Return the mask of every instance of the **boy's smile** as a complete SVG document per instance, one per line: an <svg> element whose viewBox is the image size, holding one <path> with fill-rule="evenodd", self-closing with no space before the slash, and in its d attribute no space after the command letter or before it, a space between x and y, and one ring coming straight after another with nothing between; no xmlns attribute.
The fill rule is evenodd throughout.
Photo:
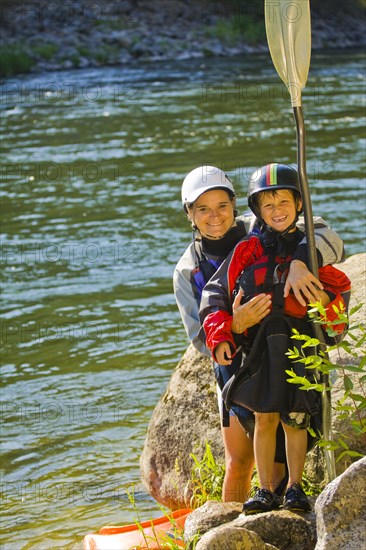
<svg viewBox="0 0 366 550"><path fill-rule="evenodd" d="M286 189L279 189L274 193L270 190L260 193L259 200L259 205L260 215L266 225L277 231L282 232L286 230L295 220L297 213L297 209L301 209L301 201L296 202L292 192Z"/></svg>

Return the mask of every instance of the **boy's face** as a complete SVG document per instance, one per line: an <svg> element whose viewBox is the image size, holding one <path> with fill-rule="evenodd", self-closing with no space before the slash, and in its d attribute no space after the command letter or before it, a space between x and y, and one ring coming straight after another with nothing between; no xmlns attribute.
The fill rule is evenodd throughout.
<svg viewBox="0 0 366 550"><path fill-rule="evenodd" d="M301 209L302 204L300 199L296 202L293 193L286 189L280 189L274 193L271 191L266 191L259 194L259 206L260 216L267 225L279 232L285 231L294 221L297 213L297 209ZM294 228L291 232L295 230Z"/></svg>

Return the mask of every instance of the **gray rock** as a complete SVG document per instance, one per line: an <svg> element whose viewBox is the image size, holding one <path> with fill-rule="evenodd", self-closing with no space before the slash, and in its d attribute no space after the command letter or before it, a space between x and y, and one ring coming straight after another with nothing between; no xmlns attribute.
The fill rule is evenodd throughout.
<svg viewBox="0 0 366 550"><path fill-rule="evenodd" d="M235 18L235 6L230 7L218 2L197 2L197 0L149 0L108 2L101 0L97 3L92 3L87 0L70 0L59 5L45 0L39 0L31 4L30 10L26 8L27 2L4 2L2 12L2 45L8 46L16 42L25 46L34 40L38 43L44 41L56 42L62 50L76 39L84 38L89 47L91 60L89 64L93 65L93 46L107 43L128 50L134 46L136 33L152 37L153 45L145 42L139 48L135 48L130 57L120 57L119 62L126 63L137 58L143 60L162 59L166 60L187 57L197 57L217 55L235 55L255 51L268 51L264 35L254 45L247 40L245 31L235 38L235 45L230 34L231 15ZM349 9L348 3L343 3L339 0L336 9L331 11L332 17L329 17L329 2L319 3L313 10L312 24L313 48L329 48L361 47L365 45L364 21L362 7L353 2L353 9ZM63 69L65 58L55 53L52 60L56 69ZM216 36L223 20L228 22L227 36ZM44 66L39 56L34 55L34 71L44 70ZM103 64L116 64L116 58L111 50L110 57L106 54ZM166 40L167 46L160 52L155 51L162 37ZM193 43L192 37L198 39Z"/></svg>
<svg viewBox="0 0 366 550"><path fill-rule="evenodd" d="M131 44L133 38L130 31L124 30L120 30L122 31L114 31L110 33L109 37L106 38L106 42L109 43L115 44L123 48L128 48Z"/></svg>
<svg viewBox="0 0 366 550"><path fill-rule="evenodd" d="M275 546L265 543L255 532L242 528L235 527L230 523L217 528L215 528L208 532L201 538L196 547L196 550L279 550Z"/></svg>
<svg viewBox="0 0 366 550"><path fill-rule="evenodd" d="M254 532L265 542L273 545L281 550L313 550L316 543L316 518L314 513L310 512L306 514L297 514L283 510L250 516L240 515L241 516L230 524L235 527L241 527Z"/></svg>
<svg viewBox="0 0 366 550"><path fill-rule="evenodd" d="M184 538L187 541L197 534L203 535L203 534L217 526L230 522L238 517L242 511L242 503L226 503L215 501L207 501L205 504L194 511L187 518L184 530Z"/></svg>
<svg viewBox="0 0 366 550"><path fill-rule="evenodd" d="M318 539L315 550L338 550L342 549L353 550L360 550L366 547L366 508L365 504L366 498L366 456L353 464L341 475L331 482L316 500L315 509L317 518L317 533Z"/></svg>

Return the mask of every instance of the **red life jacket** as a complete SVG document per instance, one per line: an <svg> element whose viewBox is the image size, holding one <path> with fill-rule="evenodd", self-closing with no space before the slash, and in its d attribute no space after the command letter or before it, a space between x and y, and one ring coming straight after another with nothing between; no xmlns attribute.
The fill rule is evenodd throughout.
<svg viewBox="0 0 366 550"><path fill-rule="evenodd" d="M291 254L275 255L274 246L268 246L267 241L261 237L261 243L264 248L264 254L243 270L237 280L236 293L240 286L244 291L243 304L262 292L272 295L272 311L281 311L286 315L299 319L305 319L301 325L305 333L309 335L309 320L307 316L308 307L300 304L293 293L285 298L283 296L284 287L292 258ZM319 269L319 279L324 286L324 290L330 298L330 302L326 307L326 315L324 323L334 321L337 317L337 310L343 308L347 314L349 305L351 284L347 276L333 266L327 265ZM334 344L341 340L347 328L346 324L338 324L331 327L338 335L329 336L327 332L323 330L324 336L327 343ZM258 325L248 330L248 336L252 339L258 330Z"/></svg>

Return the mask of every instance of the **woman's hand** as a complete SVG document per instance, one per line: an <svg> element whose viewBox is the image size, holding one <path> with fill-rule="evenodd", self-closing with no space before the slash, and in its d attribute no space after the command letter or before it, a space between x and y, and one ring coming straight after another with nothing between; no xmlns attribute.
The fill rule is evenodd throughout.
<svg viewBox="0 0 366 550"><path fill-rule="evenodd" d="M270 311L271 303L271 296L263 293L256 296L244 304L240 305L241 300L244 294L244 293L241 287L233 302L233 319L231 329L233 333L241 334L247 329L262 321L262 319L267 316Z"/></svg>
<svg viewBox="0 0 366 550"><path fill-rule="evenodd" d="M302 306L306 306L309 303L317 302L321 300L321 295L320 290L322 290L323 286L319 280L309 271L305 263L299 260L295 260L290 263L289 271L284 289L284 295L285 299L289 295L291 288L296 298Z"/></svg>
<svg viewBox="0 0 366 550"><path fill-rule="evenodd" d="M230 365L232 361L231 356L231 350L230 346L228 342L220 342L222 343L218 344L214 351L215 358L217 362L221 365Z"/></svg>

